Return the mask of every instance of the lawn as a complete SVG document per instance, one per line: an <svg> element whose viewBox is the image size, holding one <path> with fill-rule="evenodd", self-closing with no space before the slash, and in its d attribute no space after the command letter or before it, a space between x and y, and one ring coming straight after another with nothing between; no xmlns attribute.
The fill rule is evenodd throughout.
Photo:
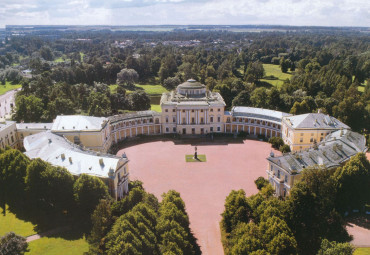
<svg viewBox="0 0 370 255"><path fill-rule="evenodd" d="M161 106L157 104L151 104L151 110L158 112L161 112Z"/></svg>
<svg viewBox="0 0 370 255"><path fill-rule="evenodd" d="M0 95L4 94L9 91L15 89L19 88L22 86L19 84L12 85L11 83L7 81L5 85L1 85L0 83Z"/></svg>
<svg viewBox="0 0 370 255"><path fill-rule="evenodd" d="M370 248L357 248L353 254L354 255L370 255Z"/></svg>
<svg viewBox="0 0 370 255"><path fill-rule="evenodd" d="M273 86L280 87L286 79L290 79L292 75L290 72L286 73L283 73L279 65L267 64L263 64L263 66L265 70L265 77L268 76L273 76L278 79L273 80L271 79L261 79L261 81L269 83Z"/></svg>
<svg viewBox="0 0 370 255"><path fill-rule="evenodd" d="M50 237L52 238L44 237L37 240L33 241L29 243L29 249L30 251L25 254L30 255L36 255L40 254L47 255L61 255L68 254L81 255L88 251L88 245L87 241L83 238L75 240L67 240L62 238L58 238Z"/></svg>
<svg viewBox="0 0 370 255"><path fill-rule="evenodd" d="M203 155L198 155L198 157L197 155L198 159L194 159L194 155L192 154L188 154L190 155L185 155L185 158L186 162L206 162L206 155L202 154Z"/></svg>
<svg viewBox="0 0 370 255"><path fill-rule="evenodd" d="M25 237L31 235L35 234L34 227L35 227L32 223L28 222L22 220L17 218L15 214L11 213L8 209L5 217L4 214L3 216L2 209L0 209L0 236L2 236L6 233L10 232L11 231L16 233L17 234Z"/></svg>
<svg viewBox="0 0 370 255"><path fill-rule="evenodd" d="M167 90L162 86L158 84L159 85L143 84L145 85L139 84L135 84L136 89L134 90L138 91L142 89L148 94L151 95L160 95L165 92L167 92ZM111 92L114 93L116 92L117 88L118 85L116 84L109 86ZM132 90L130 90L126 89L127 92L132 92Z"/></svg>

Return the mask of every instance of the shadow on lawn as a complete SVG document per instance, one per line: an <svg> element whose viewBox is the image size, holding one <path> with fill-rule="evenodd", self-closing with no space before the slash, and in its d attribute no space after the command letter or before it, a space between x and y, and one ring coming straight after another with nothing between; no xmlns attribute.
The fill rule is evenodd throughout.
<svg viewBox="0 0 370 255"><path fill-rule="evenodd" d="M34 231L39 234L42 233L47 233L47 236L56 237L60 237L67 240L76 240L81 238L89 232L89 227L86 227L86 222L82 221L75 216L69 214L65 212L57 212L49 209L49 210L38 207L35 207L26 202L22 203L12 204L8 205L8 211L16 215L17 218L21 220L31 222L34 226L35 224Z"/></svg>

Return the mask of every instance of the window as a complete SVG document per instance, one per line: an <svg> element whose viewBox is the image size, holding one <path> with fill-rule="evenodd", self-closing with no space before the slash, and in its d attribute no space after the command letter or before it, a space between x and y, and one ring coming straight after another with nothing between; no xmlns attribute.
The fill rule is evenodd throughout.
<svg viewBox="0 0 370 255"><path fill-rule="evenodd" d="M166 117L166 123L170 122L169 121L168 117Z"/></svg>
<svg viewBox="0 0 370 255"><path fill-rule="evenodd" d="M218 117L218 122L221 122L221 117Z"/></svg>
<svg viewBox="0 0 370 255"><path fill-rule="evenodd" d="M313 142L315 140L312 138L311 137L310 142Z"/></svg>
<svg viewBox="0 0 370 255"><path fill-rule="evenodd" d="M185 110L182 110L183 113L185 113Z"/></svg>
<svg viewBox="0 0 370 255"><path fill-rule="evenodd" d="M168 112L168 109L165 109L165 112Z"/></svg>
<svg viewBox="0 0 370 255"><path fill-rule="evenodd" d="M273 171L273 166L271 164L270 169L270 171Z"/></svg>
<svg viewBox="0 0 370 255"><path fill-rule="evenodd" d="M325 134L321 133L321 137L322 136Z"/></svg>
<svg viewBox="0 0 370 255"><path fill-rule="evenodd" d="M176 132L176 127L173 127L173 132Z"/></svg>
<svg viewBox="0 0 370 255"><path fill-rule="evenodd" d="M196 123L195 122L195 118L193 117L192 117L192 124Z"/></svg>
<svg viewBox="0 0 370 255"><path fill-rule="evenodd" d="M170 132L169 131L169 128L167 126L166 128L166 133Z"/></svg>
<svg viewBox="0 0 370 255"><path fill-rule="evenodd" d="M228 116L227 121L227 123L230 123L230 118Z"/></svg>
<svg viewBox="0 0 370 255"><path fill-rule="evenodd" d="M213 122L213 117L210 117L210 122Z"/></svg>
<svg viewBox="0 0 370 255"><path fill-rule="evenodd" d="M203 109L201 109L201 112L203 112Z"/></svg>
<svg viewBox="0 0 370 255"><path fill-rule="evenodd" d="M286 184L288 181L288 177L289 176L285 175L285 180L284 180Z"/></svg>
<svg viewBox="0 0 370 255"><path fill-rule="evenodd" d="M323 137L321 137L320 140L320 142L323 141Z"/></svg>
<svg viewBox="0 0 370 255"><path fill-rule="evenodd" d="M217 131L220 132L221 130L221 128L219 127L217 127Z"/></svg>
<svg viewBox="0 0 370 255"><path fill-rule="evenodd" d="M218 112L220 112L220 110L222 109L218 108Z"/></svg>
<svg viewBox="0 0 370 255"><path fill-rule="evenodd" d="M192 109L191 112L194 112L194 109Z"/></svg>
<svg viewBox="0 0 370 255"><path fill-rule="evenodd" d="M186 118L183 118L182 123L185 124L186 120L185 122Z"/></svg>
<svg viewBox="0 0 370 255"><path fill-rule="evenodd" d="M173 117L173 121L175 124L176 120L176 117Z"/></svg>
<svg viewBox="0 0 370 255"><path fill-rule="evenodd" d="M280 178L280 170L278 170L277 177Z"/></svg>
<svg viewBox="0 0 370 255"><path fill-rule="evenodd" d="M201 117L201 124L205 123L204 122L204 118L202 117Z"/></svg>
<svg viewBox="0 0 370 255"><path fill-rule="evenodd" d="M210 112L213 112L213 108L212 109L211 107Z"/></svg>
<svg viewBox="0 0 370 255"><path fill-rule="evenodd" d="M213 127L210 127L210 132L213 132Z"/></svg>
<svg viewBox="0 0 370 255"><path fill-rule="evenodd" d="M300 143L304 142L303 141L303 138L300 138Z"/></svg>
<svg viewBox="0 0 370 255"><path fill-rule="evenodd" d="M175 109L172 109L172 112L175 112Z"/></svg>

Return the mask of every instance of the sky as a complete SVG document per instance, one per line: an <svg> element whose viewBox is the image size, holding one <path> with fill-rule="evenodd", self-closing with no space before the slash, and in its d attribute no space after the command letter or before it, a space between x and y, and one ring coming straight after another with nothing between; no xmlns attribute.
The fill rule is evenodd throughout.
<svg viewBox="0 0 370 255"><path fill-rule="evenodd" d="M342 26L363 26L370 27L370 0L0 0L0 27L7 25L165 25L169 24L178 25L188 25L192 24L205 25L244 25L248 24L285 25Z"/></svg>

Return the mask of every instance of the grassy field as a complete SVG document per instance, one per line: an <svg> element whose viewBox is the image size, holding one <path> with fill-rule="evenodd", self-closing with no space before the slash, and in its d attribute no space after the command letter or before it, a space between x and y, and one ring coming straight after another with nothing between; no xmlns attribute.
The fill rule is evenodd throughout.
<svg viewBox="0 0 370 255"><path fill-rule="evenodd" d="M185 158L186 162L206 162L206 155L202 154L203 155L198 155L198 157L197 155L198 159L194 159L194 155L192 154L188 154L190 155L185 155Z"/></svg>
<svg viewBox="0 0 370 255"><path fill-rule="evenodd" d="M75 240L68 240L60 238L52 238L44 237L37 240L33 241L29 243L29 251L26 255L36 255L40 254L47 255L61 255L68 254L81 255L88 251L88 245L87 241L83 238Z"/></svg>
<svg viewBox="0 0 370 255"><path fill-rule="evenodd" d="M151 104L151 110L158 112L161 112L161 106L156 104Z"/></svg>
<svg viewBox="0 0 370 255"><path fill-rule="evenodd" d="M0 210L0 236L3 236L4 234L12 231L19 235L26 237L27 236L35 234L34 227L35 227L32 223L24 221L19 219L12 213L7 210L6 216L4 216L1 209Z"/></svg>
<svg viewBox="0 0 370 255"><path fill-rule="evenodd" d="M159 85L145 84L143 85L139 84L135 84L136 89L137 87L136 91L143 89L147 94L152 95L160 95L165 92L167 92L167 90L162 86L158 84ZM116 84L109 86L111 92L114 93L116 92L118 85ZM132 92L132 90L130 90L126 89L127 92Z"/></svg>
<svg viewBox="0 0 370 255"><path fill-rule="evenodd" d="M0 83L0 95L4 94L8 91L19 88L22 86L19 84L14 84L16 85L9 84L11 83L7 81L5 85L1 85Z"/></svg>
<svg viewBox="0 0 370 255"><path fill-rule="evenodd" d="M370 255L370 248L357 248L353 254L354 255Z"/></svg>
<svg viewBox="0 0 370 255"><path fill-rule="evenodd" d="M278 79L274 80L266 79L261 79L261 81L269 83L273 86L280 87L286 79L290 79L292 75L289 71L288 73L283 73L281 70L279 65L267 64L263 64L263 66L265 70L265 76L270 76L272 75Z"/></svg>

